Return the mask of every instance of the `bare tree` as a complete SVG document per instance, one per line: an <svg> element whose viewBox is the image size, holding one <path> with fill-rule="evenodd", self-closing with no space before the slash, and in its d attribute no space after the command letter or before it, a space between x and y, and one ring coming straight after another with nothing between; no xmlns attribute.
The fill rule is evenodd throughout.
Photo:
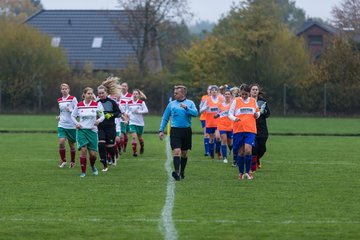
<svg viewBox="0 0 360 240"><path fill-rule="evenodd" d="M124 19L116 19L115 22L116 28L121 38L126 39L133 49L135 53L140 75L142 77L146 74L151 66L151 60L154 58L159 58L159 52L157 48L157 42L162 35L166 33L166 29L162 28L162 33L158 34L158 30L163 22L168 21L181 21L191 16L188 6L187 0L118 0L119 6L121 9L126 10L128 18L125 22Z"/></svg>
<svg viewBox="0 0 360 240"><path fill-rule="evenodd" d="M4 19L10 21L21 23L28 17L35 13L37 11L41 10L42 6L40 0L1 0L0 3L0 19Z"/></svg>
<svg viewBox="0 0 360 240"><path fill-rule="evenodd" d="M354 37L360 34L360 0L343 0L340 4L339 6L335 6L332 10L332 14L334 18L333 22L334 24L340 31L342 33L346 36Z"/></svg>

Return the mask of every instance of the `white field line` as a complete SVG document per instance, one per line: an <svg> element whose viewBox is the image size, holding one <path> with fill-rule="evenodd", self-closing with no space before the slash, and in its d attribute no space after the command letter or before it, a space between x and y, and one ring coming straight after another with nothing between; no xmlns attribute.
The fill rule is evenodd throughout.
<svg viewBox="0 0 360 240"><path fill-rule="evenodd" d="M168 175L168 179L166 195L165 204L162 210L161 217L161 219L159 223L159 227L164 236L164 240L175 240L179 237L178 236L172 217L172 213L174 205L175 197L175 182L173 179L171 174L172 172L171 163L172 165L172 151L170 147L169 138L170 137L166 137L165 139L166 149L167 161L166 161L164 166Z"/></svg>
<svg viewBox="0 0 360 240"><path fill-rule="evenodd" d="M266 223L282 225L301 224L309 225L316 224L329 225L333 224L354 225L359 225L360 221L347 220L341 219L332 219L306 220L302 221L292 220L274 221L270 220L265 221L263 220L227 220L223 219L203 220L199 221L194 219L177 219L172 222L187 223L207 223L211 224L215 223L226 224L255 223L264 224ZM67 222L71 221L78 222L109 222L114 223L121 222L125 223L134 222L162 222L158 219L149 219L145 218L133 219L111 219L89 218L81 218L74 220L75 219L55 218L29 218L13 217L15 218L7 217L0 218L0 222Z"/></svg>

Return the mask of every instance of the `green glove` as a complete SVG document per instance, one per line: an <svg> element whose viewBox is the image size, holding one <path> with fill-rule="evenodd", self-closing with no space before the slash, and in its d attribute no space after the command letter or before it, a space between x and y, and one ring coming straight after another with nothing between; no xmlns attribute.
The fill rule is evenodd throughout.
<svg viewBox="0 0 360 240"><path fill-rule="evenodd" d="M109 119L114 115L110 113L106 113L105 116L106 119Z"/></svg>

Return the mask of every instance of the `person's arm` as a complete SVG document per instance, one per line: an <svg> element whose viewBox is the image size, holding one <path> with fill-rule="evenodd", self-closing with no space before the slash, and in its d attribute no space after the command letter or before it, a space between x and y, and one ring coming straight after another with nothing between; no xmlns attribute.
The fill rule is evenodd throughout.
<svg viewBox="0 0 360 240"><path fill-rule="evenodd" d="M230 107L228 115L229 119L233 120L231 121L236 121L236 119L239 119L234 115L235 113L236 103L236 99L235 101L234 99Z"/></svg>
<svg viewBox="0 0 360 240"><path fill-rule="evenodd" d="M97 109L97 113L98 119L97 119L95 124L96 126L104 120L105 118L103 104L102 106L101 102L98 102Z"/></svg>
<svg viewBox="0 0 360 240"><path fill-rule="evenodd" d="M264 102L264 104L266 104L264 111L261 115L262 115L266 118L268 118L270 116L270 112L267 102Z"/></svg>
<svg viewBox="0 0 360 240"><path fill-rule="evenodd" d="M207 100L205 100L201 102L199 108L200 114L206 111L208 107L207 106Z"/></svg>
<svg viewBox="0 0 360 240"><path fill-rule="evenodd" d="M147 107L144 101L142 101L142 109L137 111L137 113L141 114L145 114L149 112Z"/></svg>
<svg viewBox="0 0 360 240"><path fill-rule="evenodd" d="M171 114L171 103L169 103L166 108L163 114L162 120L160 126L159 132L163 132L170 118Z"/></svg>
<svg viewBox="0 0 360 240"><path fill-rule="evenodd" d="M76 105L71 114L71 119L72 121L76 126L78 128L80 127L80 123L78 122L76 118L78 117L78 108Z"/></svg>
<svg viewBox="0 0 360 240"><path fill-rule="evenodd" d="M113 113L112 113L114 117L114 118L118 118L121 117L122 113L117 103L115 103L117 102L113 100L111 101L113 105Z"/></svg>

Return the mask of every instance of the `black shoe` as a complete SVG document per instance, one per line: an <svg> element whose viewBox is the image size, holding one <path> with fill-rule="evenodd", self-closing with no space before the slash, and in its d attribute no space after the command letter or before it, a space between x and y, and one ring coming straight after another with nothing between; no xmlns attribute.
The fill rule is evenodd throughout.
<svg viewBox="0 0 360 240"><path fill-rule="evenodd" d="M140 154L143 154L144 152L144 148L140 148Z"/></svg>
<svg viewBox="0 0 360 240"><path fill-rule="evenodd" d="M138 156L137 153L133 153L133 157L137 157Z"/></svg>
<svg viewBox="0 0 360 240"><path fill-rule="evenodd" d="M99 161L103 164L104 168L107 168L107 161L102 159Z"/></svg>
<svg viewBox="0 0 360 240"><path fill-rule="evenodd" d="M174 170L172 173L172 177L177 181L180 181L180 177Z"/></svg>
<svg viewBox="0 0 360 240"><path fill-rule="evenodd" d="M183 179L185 178L184 172L180 172L180 178Z"/></svg>

